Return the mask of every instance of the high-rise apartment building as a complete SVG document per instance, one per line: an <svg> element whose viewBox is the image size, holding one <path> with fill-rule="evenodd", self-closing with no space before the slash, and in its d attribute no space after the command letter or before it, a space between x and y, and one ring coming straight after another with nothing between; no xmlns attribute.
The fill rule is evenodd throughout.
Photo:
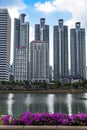
<svg viewBox="0 0 87 130"><path fill-rule="evenodd" d="M86 60L85 45L85 29L83 28L81 28L80 22L77 22L75 26L75 28L71 29L70 32L70 37L71 51L71 75L75 77L79 77L78 76L83 79L87 78L86 77Z"/></svg>
<svg viewBox="0 0 87 130"><path fill-rule="evenodd" d="M9 76L10 62L10 51L11 37L11 21L10 16L8 10L4 8L0 8L0 81L9 81Z"/></svg>
<svg viewBox="0 0 87 130"><path fill-rule="evenodd" d="M35 24L35 40L37 40L46 41L48 44L49 46L49 25L46 25L45 22L45 18L41 18L40 20L40 24Z"/></svg>
<svg viewBox="0 0 87 130"><path fill-rule="evenodd" d="M53 41L54 55L54 80L60 80L64 78L67 78L68 74L68 27L64 25L63 24L63 19L59 19L58 24L60 25L55 25L53 28Z"/></svg>
<svg viewBox="0 0 87 130"><path fill-rule="evenodd" d="M35 81L34 82L36 81L41 82L45 82L43 81L48 82L49 82L49 52L48 43L44 41L36 40L34 42L33 40L30 44L30 77L31 81Z"/></svg>
<svg viewBox="0 0 87 130"><path fill-rule="evenodd" d="M14 21L14 72L15 80L21 81L28 80L29 80L29 22L25 22L25 16L26 16L25 14L21 14L18 20L17 17Z"/></svg>
<svg viewBox="0 0 87 130"><path fill-rule="evenodd" d="M36 80L44 81L48 82L49 80L49 25L46 25L45 22L45 18L41 18L40 21L40 23L39 24L35 24L35 41L32 41L30 46L30 53L31 51L30 56L30 64L34 64L34 66L31 67L34 67L29 70L33 71L31 73L31 79L35 81ZM32 55L33 55L33 60L32 58ZM32 54L32 50L33 52L33 54ZM31 48L33 48L33 50L32 49ZM35 64L34 63L35 61Z"/></svg>

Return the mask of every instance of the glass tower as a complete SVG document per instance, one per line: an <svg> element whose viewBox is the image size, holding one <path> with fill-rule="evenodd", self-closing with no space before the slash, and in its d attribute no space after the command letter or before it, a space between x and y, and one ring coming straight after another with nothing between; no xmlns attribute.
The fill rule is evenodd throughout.
<svg viewBox="0 0 87 130"><path fill-rule="evenodd" d="M63 24L63 19L59 19L58 24L60 25L55 25L53 28L53 41L54 55L54 80L60 80L64 78L67 78L68 74L68 27L64 25Z"/></svg>
<svg viewBox="0 0 87 130"><path fill-rule="evenodd" d="M26 14L21 14L19 18L20 19L14 19L14 72L15 80L21 81L28 80L29 80L29 22L25 22L25 18Z"/></svg>
<svg viewBox="0 0 87 130"><path fill-rule="evenodd" d="M7 9L3 8L1 8L0 11L0 81L9 81L9 76L10 62L10 51L11 37L11 20Z"/></svg>
<svg viewBox="0 0 87 130"><path fill-rule="evenodd" d="M76 28L71 29L70 32L70 37L71 51L71 75L75 77L79 77L78 76L83 79L87 78L86 77L86 59L85 44L85 29L83 28L81 28L80 22L77 22L75 25Z"/></svg>
<svg viewBox="0 0 87 130"><path fill-rule="evenodd" d="M37 40L46 41L48 44L49 46L49 25L46 25L45 22L45 18L41 18L40 20L40 24L35 24L35 40Z"/></svg>

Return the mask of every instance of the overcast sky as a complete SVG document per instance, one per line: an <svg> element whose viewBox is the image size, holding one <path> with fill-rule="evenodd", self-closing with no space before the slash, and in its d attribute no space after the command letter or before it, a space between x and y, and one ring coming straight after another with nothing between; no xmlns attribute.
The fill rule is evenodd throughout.
<svg viewBox="0 0 87 130"><path fill-rule="evenodd" d="M30 22L30 40L31 42L34 38L34 24L38 23L40 22L40 18L42 17L46 18L46 24L50 25L50 57L50 63L52 66L53 62L53 44L52 40L53 33L52 35L53 25L58 25L58 19L64 19L64 24L69 26L69 28L71 28L75 27L75 22L81 22L81 26L84 28L87 28L87 0L0 0L0 7L8 8L9 10L10 15L12 20L12 31L11 48L11 64L13 60L13 24L14 18L18 18L21 13L26 13L26 21Z"/></svg>

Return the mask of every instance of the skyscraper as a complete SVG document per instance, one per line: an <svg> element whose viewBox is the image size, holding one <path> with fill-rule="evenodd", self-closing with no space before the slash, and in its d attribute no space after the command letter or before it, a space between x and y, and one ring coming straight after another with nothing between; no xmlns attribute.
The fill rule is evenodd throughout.
<svg viewBox="0 0 87 130"><path fill-rule="evenodd" d="M49 25L46 25L45 22L45 18L41 18L40 20L40 24L35 24L35 40L37 40L46 41L48 44L49 46Z"/></svg>
<svg viewBox="0 0 87 130"><path fill-rule="evenodd" d="M86 78L86 61L85 46L85 30L86 29L82 28L81 29L80 22L77 22L75 26L76 28L71 29L70 32L70 37L71 51L71 75L75 77L79 76L84 79Z"/></svg>
<svg viewBox="0 0 87 130"><path fill-rule="evenodd" d="M40 24L35 24L35 39L34 43L32 42L31 41L31 46L35 45L37 49L36 50L33 46L33 53L34 51L35 60L37 60L37 61L32 70L34 73L35 69L38 71L39 71L37 77L36 75L36 79L38 77L39 80L37 81L41 80L45 80L47 83L49 80L49 25L46 25L45 22L45 18L41 18L40 20ZM30 53L30 64L33 64L31 63L32 61L31 56L32 58L32 53ZM38 64L40 67L41 68L37 68ZM36 56L35 54L36 52ZM32 47L30 48L31 49ZM34 58L33 59L34 61ZM38 59L39 58L41 59Z"/></svg>
<svg viewBox="0 0 87 130"><path fill-rule="evenodd" d="M9 81L9 76L10 62L10 51L11 37L11 21L10 16L8 10L4 8L0 8L0 81Z"/></svg>
<svg viewBox="0 0 87 130"><path fill-rule="evenodd" d="M15 19L14 22L14 70L15 80L21 81L28 80L29 80L29 22L25 22L25 18L26 14L21 14L19 18L20 19Z"/></svg>
<svg viewBox="0 0 87 130"><path fill-rule="evenodd" d="M44 41L36 40L34 42L33 40L30 44L30 77L31 81L35 81L34 82L36 81L41 82L46 81L44 82L49 82L49 52L48 43Z"/></svg>
<svg viewBox="0 0 87 130"><path fill-rule="evenodd" d="M68 27L64 25L63 24L63 19L59 19L58 24L59 22L59 25L55 25L53 28L53 40L54 54L54 80L61 80L63 78L68 76Z"/></svg>

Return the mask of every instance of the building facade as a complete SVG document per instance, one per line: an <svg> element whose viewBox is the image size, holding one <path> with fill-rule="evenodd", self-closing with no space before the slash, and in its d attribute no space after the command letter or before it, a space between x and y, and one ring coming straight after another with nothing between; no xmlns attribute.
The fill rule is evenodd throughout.
<svg viewBox="0 0 87 130"><path fill-rule="evenodd" d="M46 41L48 44L49 46L49 25L46 25L45 22L45 18L41 18L40 20L40 24L35 24L35 40L37 40Z"/></svg>
<svg viewBox="0 0 87 130"><path fill-rule="evenodd" d="M86 81L87 79L87 65L86 67Z"/></svg>
<svg viewBox="0 0 87 130"><path fill-rule="evenodd" d="M49 66L49 82L52 82L53 78L53 73L52 66Z"/></svg>
<svg viewBox="0 0 87 130"><path fill-rule="evenodd" d="M54 80L61 80L61 79L66 77L67 79L68 73L68 27L64 25L63 24L63 19L59 19L58 24L60 25L55 25L53 28L53 43L54 57Z"/></svg>
<svg viewBox="0 0 87 130"><path fill-rule="evenodd" d="M10 51L11 37L11 21L9 13L7 9L3 8L1 8L0 11L0 81L9 81L9 76L10 62Z"/></svg>
<svg viewBox="0 0 87 130"><path fill-rule="evenodd" d="M71 51L71 75L75 77L79 77L78 76L83 79L87 78L86 77L86 56L85 47L86 49L85 42L85 29L83 28L81 28L80 22L78 22L75 24L75 28L71 29L70 32L70 37Z"/></svg>
<svg viewBox="0 0 87 130"><path fill-rule="evenodd" d="M29 80L29 22L25 22L25 18L26 14L21 14L19 18L20 19L15 19L14 22L14 70L15 82L16 80L19 81Z"/></svg>
<svg viewBox="0 0 87 130"><path fill-rule="evenodd" d="M48 78L49 76L47 76L49 72L48 64L49 65L49 25L47 25L45 24L45 18L42 18L40 19L40 23L39 24L35 24L35 41L38 41L41 42L42 41L42 43L46 43L47 45L46 46L48 45L48 49L47 48L48 52L47 52L46 57L48 59L48 61L45 61L45 63L47 64L47 66L45 70L45 73L47 73L45 77L47 77L47 79L46 82L48 82ZM43 51L43 58L45 55ZM40 62L42 67L42 62ZM37 44L37 46L41 44ZM42 44L42 46L46 44ZM45 51L45 47L44 47L44 51ZM48 70L46 70L48 68ZM41 78L42 78L42 75ZM42 52L41 52L42 53ZM42 55L42 54L41 54ZM43 64L44 65L44 64Z"/></svg>
<svg viewBox="0 0 87 130"><path fill-rule="evenodd" d="M15 62L16 60L15 65L15 81L18 81L16 80L21 81L26 81L28 79L27 74L27 67L28 69L27 62L27 49L24 47L20 47L16 49L16 53Z"/></svg>
<svg viewBox="0 0 87 130"><path fill-rule="evenodd" d="M34 81L43 82L49 82L49 52L48 43L44 41L36 40L34 42L33 40L30 44L30 78L33 83L33 81L36 82Z"/></svg>

